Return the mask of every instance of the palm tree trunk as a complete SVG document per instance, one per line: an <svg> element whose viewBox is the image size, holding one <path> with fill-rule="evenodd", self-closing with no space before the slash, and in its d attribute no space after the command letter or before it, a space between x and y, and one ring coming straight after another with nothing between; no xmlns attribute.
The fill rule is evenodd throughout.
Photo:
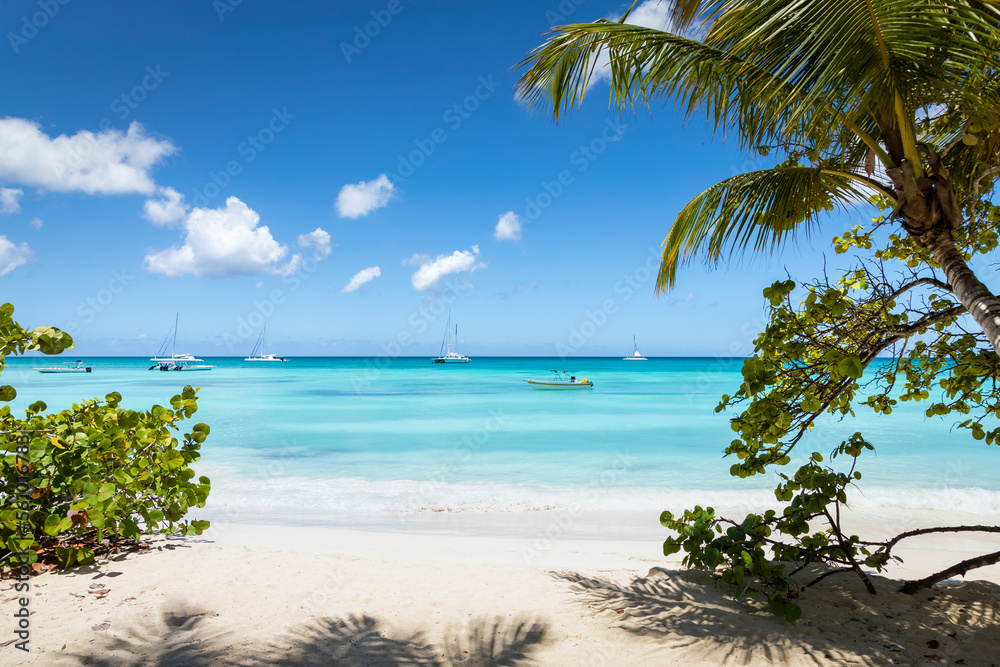
<svg viewBox="0 0 1000 667"><path fill-rule="evenodd" d="M1000 355L1000 301L975 275L967 264L956 246L951 232L943 229L936 229L921 239L937 261L947 277L953 292L969 313L982 329L996 352Z"/></svg>

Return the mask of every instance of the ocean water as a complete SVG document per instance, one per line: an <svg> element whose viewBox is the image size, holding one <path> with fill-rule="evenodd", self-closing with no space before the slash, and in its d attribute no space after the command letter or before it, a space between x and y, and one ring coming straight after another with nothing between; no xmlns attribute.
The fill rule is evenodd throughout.
<svg viewBox="0 0 1000 667"><path fill-rule="evenodd" d="M138 409L166 402L187 383L200 388L200 409L193 419L212 426L196 471L213 479L210 504L340 511L524 511L566 508L578 510L656 510L703 503L737 506L773 502L774 477L741 480L728 475L733 461L721 454L733 436L726 414L713 412L722 393L733 393L740 383L741 359L667 358L632 363L616 359L477 358L465 365L433 365L428 358L298 358L285 363L251 363L229 358L205 359L217 367L213 371L183 373L150 371L148 359L96 358L83 360L94 369L90 374L45 375L31 368L53 364L52 358L9 359L2 380L18 388L15 410L41 398L55 411L83 399L120 391L127 406ZM797 449L803 457L816 450L826 455L849 434L861 430L878 449L859 466L865 478L850 499L857 506L919 508L1000 513L1000 448L990 447L953 428L954 418L925 418L922 406L904 404L889 418L858 410L858 418L841 421L828 417ZM557 367L594 381L593 390L533 391L523 379L547 377Z"/></svg>

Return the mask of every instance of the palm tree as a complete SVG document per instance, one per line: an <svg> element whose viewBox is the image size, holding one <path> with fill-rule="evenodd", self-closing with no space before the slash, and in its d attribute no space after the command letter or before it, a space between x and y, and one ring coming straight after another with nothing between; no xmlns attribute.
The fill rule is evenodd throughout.
<svg viewBox="0 0 1000 667"><path fill-rule="evenodd" d="M657 292L672 288L679 265L700 255L712 263L740 250L774 251L801 232L816 227L821 211L881 198L894 208L889 220L903 229L927 263L944 271L948 288L983 329L994 349L1000 352L1000 302L968 266L968 244L987 235L995 248L995 229L980 192L989 192L1000 167L1000 5L994 0L672 0L673 33L633 25L607 20L554 27L545 43L525 58L518 92L521 99L537 107L550 108L556 120L582 101L603 62L610 77L610 102L620 110L661 100L676 102L688 114L703 112L716 130L737 136L742 149L763 155L774 149L790 159L778 166L733 177L706 189L681 210L665 238Z"/></svg>

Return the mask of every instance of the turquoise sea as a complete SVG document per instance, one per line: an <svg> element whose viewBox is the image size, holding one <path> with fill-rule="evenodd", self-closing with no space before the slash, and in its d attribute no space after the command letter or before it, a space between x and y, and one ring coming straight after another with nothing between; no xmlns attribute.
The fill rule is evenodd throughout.
<svg viewBox="0 0 1000 667"><path fill-rule="evenodd" d="M282 364L250 363L230 358L205 359L215 370L185 373L149 371L149 360L136 358L90 358L91 374L46 375L30 370L59 360L36 358L9 359L2 381L17 388L16 410L40 398L54 411L81 399L119 390L126 405L137 409L168 401L185 383L200 387L200 409L195 418L213 428L196 470L213 478L212 503L336 510L417 511L522 511L542 509L653 510L694 501L734 505L767 502L776 479L732 479L722 451L732 437L727 415L713 413L719 397L739 386L741 359L671 358L634 362L603 358L476 358L467 365L435 365L427 358L298 358ZM954 419L925 418L920 405L904 405L889 418L861 411L858 418L841 422L828 418L798 450L828 452L846 436L860 429L878 449L862 465L863 487L851 498L856 505L1000 512L1000 451L953 429ZM533 391L523 379L544 377L558 367L594 381L592 391Z"/></svg>

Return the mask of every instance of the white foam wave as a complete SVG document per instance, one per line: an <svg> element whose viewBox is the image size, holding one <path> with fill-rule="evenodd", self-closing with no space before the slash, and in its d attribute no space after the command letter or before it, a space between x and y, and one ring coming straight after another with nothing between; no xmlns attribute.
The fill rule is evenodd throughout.
<svg viewBox="0 0 1000 667"><path fill-rule="evenodd" d="M619 487L610 486L552 487L483 483L447 483L415 480L371 481L350 478L326 479L287 477L266 479L245 477L226 471L215 471L209 507L276 508L298 508L309 510L398 512L526 512L547 510L590 511L645 511L678 510L696 505L759 510L780 507L770 489L724 490ZM859 509L893 508L915 510L934 510L980 514L1000 514L1000 492L976 488L913 489L886 487L874 487L849 491L850 506Z"/></svg>

